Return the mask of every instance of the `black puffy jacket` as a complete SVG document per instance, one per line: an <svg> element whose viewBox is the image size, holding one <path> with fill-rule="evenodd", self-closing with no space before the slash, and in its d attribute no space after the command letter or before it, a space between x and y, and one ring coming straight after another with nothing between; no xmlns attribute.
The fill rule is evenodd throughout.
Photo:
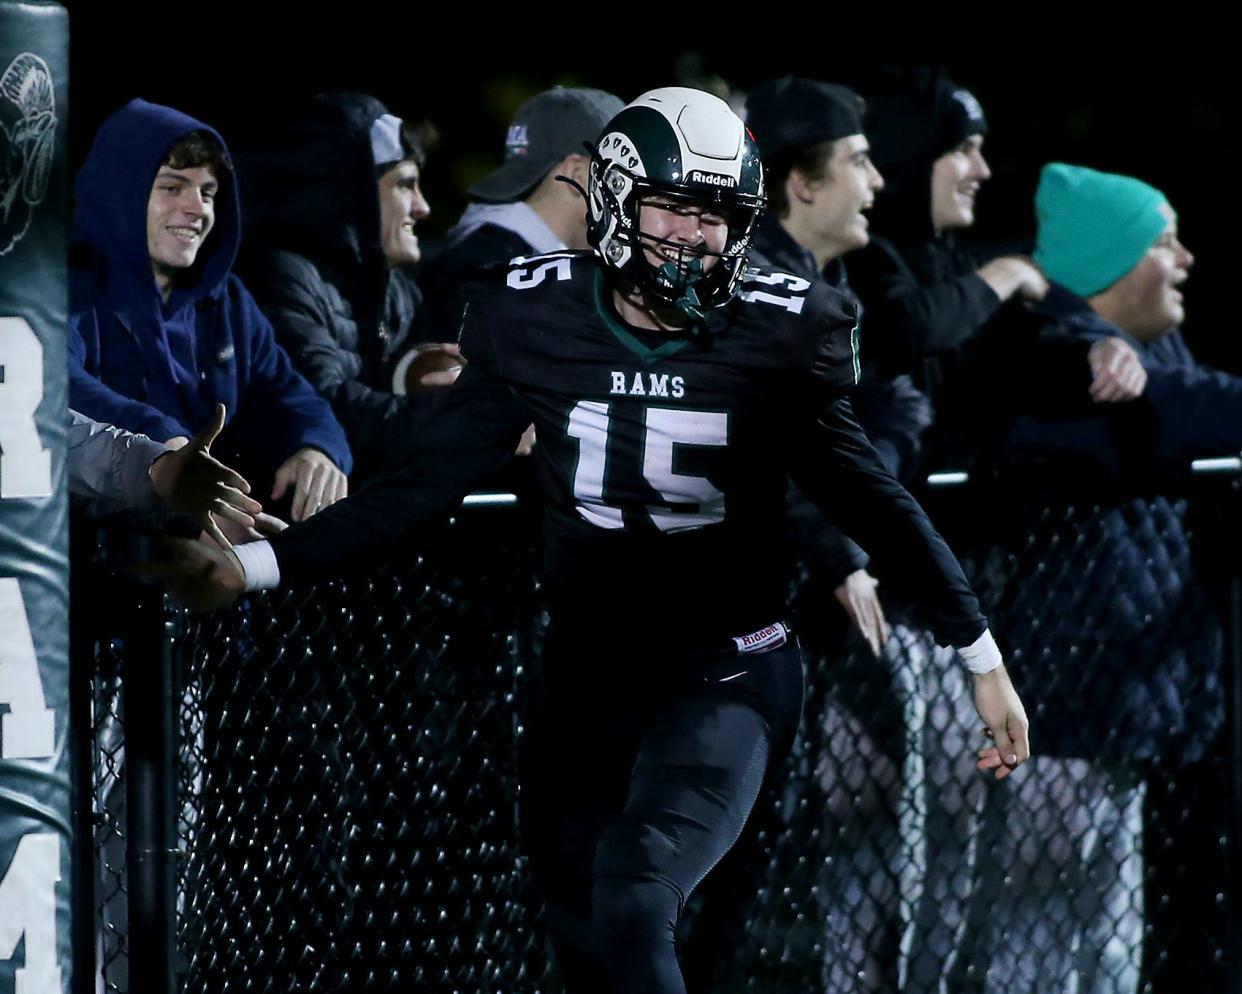
<svg viewBox="0 0 1242 994"><path fill-rule="evenodd" d="M422 296L411 274L387 267L380 244L380 217L370 139L371 124L388 110L379 101L363 94L317 96L267 148L241 160L242 190L249 218L241 263L249 287L299 370L330 403L348 436L356 458L355 479L376 473L411 432L432 401L392 394L392 373L404 344L421 339Z"/></svg>

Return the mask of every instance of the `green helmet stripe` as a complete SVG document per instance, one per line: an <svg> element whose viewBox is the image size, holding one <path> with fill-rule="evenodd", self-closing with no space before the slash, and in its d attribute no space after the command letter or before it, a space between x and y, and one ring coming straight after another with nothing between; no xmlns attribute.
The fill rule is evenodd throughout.
<svg viewBox="0 0 1242 994"><path fill-rule="evenodd" d="M681 183L682 161L680 146L669 122L659 111L646 107L630 107L620 112L609 125L608 132L624 134L641 152L641 163L645 178L675 183ZM636 171L629 163L629 156L623 156L627 145L617 146L610 139L608 148L600 147L600 153L606 159L616 159L622 167L630 171Z"/></svg>

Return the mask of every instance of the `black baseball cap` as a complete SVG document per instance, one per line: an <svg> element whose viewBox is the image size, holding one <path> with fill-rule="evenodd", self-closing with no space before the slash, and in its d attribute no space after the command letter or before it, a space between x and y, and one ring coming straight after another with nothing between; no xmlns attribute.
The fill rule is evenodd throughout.
<svg viewBox="0 0 1242 994"><path fill-rule="evenodd" d="M503 163L482 180L469 188L470 194L477 200L501 203L519 200L538 184L555 164L571 153L585 153L584 143L597 141L604 127L623 107L622 101L614 95L597 89L556 87L536 95L520 106L508 130Z"/></svg>

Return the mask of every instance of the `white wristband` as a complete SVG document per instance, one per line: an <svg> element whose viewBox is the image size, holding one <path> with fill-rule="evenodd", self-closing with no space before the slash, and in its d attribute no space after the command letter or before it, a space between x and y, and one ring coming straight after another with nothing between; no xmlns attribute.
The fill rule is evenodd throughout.
<svg viewBox="0 0 1242 994"><path fill-rule="evenodd" d="M277 560L269 542L265 541L257 541L234 546L233 550L241 564L245 575L245 591L251 591L274 588L280 584L280 572Z"/></svg>
<svg viewBox="0 0 1242 994"><path fill-rule="evenodd" d="M967 667L973 674L980 675L988 673L1002 665L1003 661L1000 651L989 629L985 630L971 645L957 650Z"/></svg>

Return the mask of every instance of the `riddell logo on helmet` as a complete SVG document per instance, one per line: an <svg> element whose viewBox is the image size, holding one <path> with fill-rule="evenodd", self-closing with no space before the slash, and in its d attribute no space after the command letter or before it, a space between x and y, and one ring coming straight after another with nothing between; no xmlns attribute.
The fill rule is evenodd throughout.
<svg viewBox="0 0 1242 994"><path fill-rule="evenodd" d="M707 173L696 170L691 170L686 178L690 182L695 182L724 187L734 187L738 184L735 178L726 175Z"/></svg>

